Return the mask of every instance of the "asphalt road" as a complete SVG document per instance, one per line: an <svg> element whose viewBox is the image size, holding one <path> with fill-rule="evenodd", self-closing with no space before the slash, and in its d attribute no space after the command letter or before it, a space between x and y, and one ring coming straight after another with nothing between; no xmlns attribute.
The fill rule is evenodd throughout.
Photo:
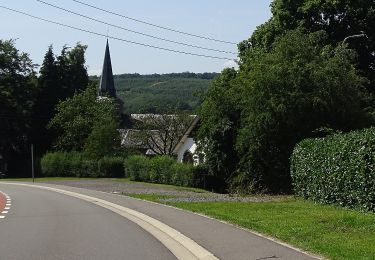
<svg viewBox="0 0 375 260"><path fill-rule="evenodd" d="M96 259L100 260L121 259L160 259L164 260L176 259L172 253L151 235L132 222L121 216L108 210L88 202L50 191L18 186L0 184L0 190L11 197L11 207L4 219L0 219L0 260L11 260L26 259L30 260L59 259Z"/></svg>

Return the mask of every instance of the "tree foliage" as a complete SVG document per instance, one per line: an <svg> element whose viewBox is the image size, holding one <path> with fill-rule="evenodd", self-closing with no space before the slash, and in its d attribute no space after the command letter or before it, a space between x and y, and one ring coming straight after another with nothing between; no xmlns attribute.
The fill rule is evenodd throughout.
<svg viewBox="0 0 375 260"><path fill-rule="evenodd" d="M26 53L19 52L14 45L14 40L0 40L0 128L0 155L6 162L12 156L21 154L26 150L26 146L30 140L30 127L32 120L32 111L35 101L37 88L35 82L35 66Z"/></svg>
<svg viewBox="0 0 375 260"><path fill-rule="evenodd" d="M108 98L96 99L96 86L93 84L84 91L75 93L73 97L59 103L57 107L57 113L49 124L49 127L55 129L58 135L55 145L55 149L62 151L87 151L88 155L94 157L99 157L113 151L119 144L117 128L118 126L118 118L116 117L114 101Z"/></svg>
<svg viewBox="0 0 375 260"><path fill-rule="evenodd" d="M237 74L230 72L235 76L223 81L217 80L208 92L202 108L202 141L206 139L208 159L211 171L224 177L232 187L255 191L265 190L273 192L286 192L290 190L289 158L295 144L304 138L315 134L315 130L322 127L344 130L356 129L370 124L372 119L363 106L366 93L364 88L365 78L361 77L353 64L355 53L342 44L338 46L326 45L326 33L322 32L307 34L298 29L287 33L276 40L270 49L266 51L263 47L252 48L246 55ZM223 79L224 75L228 75L229 71L224 71L219 79Z"/></svg>
<svg viewBox="0 0 375 260"><path fill-rule="evenodd" d="M365 86L373 95L375 92L375 32L372 25L375 24L375 6L373 1L363 0L274 0L271 5L272 15L270 20L258 27L254 33L250 38L239 45L240 54L241 58L246 60L246 53L252 48L259 47L269 51L276 39L291 30L302 29L307 33L311 33L320 31L324 31L327 34L326 43L336 46L344 41L349 45L348 47L355 50L358 57L357 67L369 81ZM359 37L351 37L357 35L363 35Z"/></svg>
<svg viewBox="0 0 375 260"><path fill-rule="evenodd" d="M59 56L55 56L52 45L49 47L44 57L43 63L40 69L40 75L38 79L38 92L36 105L34 109L35 118L33 121L33 130L32 137L37 149L36 152L40 155L50 148L54 137L54 133L46 127L48 123L56 113L56 107L59 102L73 96L75 92L86 88L88 84L88 79L87 70L85 64L85 51L87 47L78 43L75 47L70 49L68 47L64 46Z"/></svg>

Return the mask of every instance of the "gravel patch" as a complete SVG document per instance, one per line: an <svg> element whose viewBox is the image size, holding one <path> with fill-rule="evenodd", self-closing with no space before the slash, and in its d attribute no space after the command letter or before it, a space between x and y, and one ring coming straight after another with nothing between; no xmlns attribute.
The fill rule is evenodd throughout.
<svg viewBox="0 0 375 260"><path fill-rule="evenodd" d="M70 180L48 181L44 182L47 183L89 189L111 193L120 194L151 194L167 196L171 196L174 198L167 198L159 200L162 202L217 202L222 201L245 202L262 202L280 200L281 197L273 196L247 196L245 197L226 194L221 194L209 192L198 192L190 191L173 187L153 185L152 184L131 182L119 182L115 180L101 179L96 180Z"/></svg>

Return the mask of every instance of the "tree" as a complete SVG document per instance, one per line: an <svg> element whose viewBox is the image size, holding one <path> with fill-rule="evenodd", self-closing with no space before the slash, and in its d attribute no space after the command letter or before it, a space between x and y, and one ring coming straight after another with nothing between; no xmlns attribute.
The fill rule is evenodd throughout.
<svg viewBox="0 0 375 260"><path fill-rule="evenodd" d="M370 114L366 112L364 105L366 93L363 86L367 79L360 76L354 65L355 52L347 48L345 44L337 46L325 45L327 36L324 32L308 34L299 29L287 33L276 41L267 52L263 47L255 47L249 50L238 72L224 71L208 92L201 111L202 129L202 140L206 140L207 161L211 171L224 177L232 188L251 191L289 192L291 188L289 169L289 160L293 147L299 140L316 135L316 130L323 127L346 131L367 126L374 122ZM222 78L228 74L232 77Z"/></svg>
<svg viewBox="0 0 375 260"><path fill-rule="evenodd" d="M56 64L57 68L57 76L60 84L58 90L60 100L63 100L67 98L72 96L77 90L84 90L87 86L89 82L87 71L85 64L85 57L84 57L87 46L77 43L75 47L69 50L68 46L64 46L61 52L60 56L58 56Z"/></svg>
<svg viewBox="0 0 375 260"><path fill-rule="evenodd" d="M158 155L173 155L173 150L191 123L193 119L193 117L185 114L177 112L171 115L165 114L146 114L140 117L137 122L135 127L137 130L134 134L134 140L138 143L140 143L140 146L145 147L153 152Z"/></svg>
<svg viewBox="0 0 375 260"><path fill-rule="evenodd" d="M202 123L199 132L200 143L205 145L202 147L205 151L207 162L212 174L225 181L229 179L236 169L238 161L237 151L235 149L235 143L240 121L240 116L239 97L237 94L238 86L236 83L237 72L233 69L229 69L222 70L222 73L216 78L206 94L199 115Z"/></svg>
<svg viewBox="0 0 375 260"><path fill-rule="evenodd" d="M13 40L0 40L0 130L0 155L5 162L23 154L28 148L30 137L31 112L35 101L35 96L37 88L35 83L35 66L26 53L21 53L15 48ZM20 162L14 163L10 165L10 172L13 166L19 166Z"/></svg>
<svg viewBox="0 0 375 260"><path fill-rule="evenodd" d="M96 97L96 86L93 84L84 91L75 93L73 97L59 103L57 107L57 113L49 124L49 127L57 131L57 139L55 145L55 150L70 151L84 151L86 147L89 151L89 154L94 155L102 153L94 149L101 149L104 151L108 151L112 150L112 145L114 141L112 137L118 126L118 118L116 117L114 101L108 98L98 100ZM101 147L97 144L109 145L110 147L105 146ZM109 142L107 138L109 136L113 142Z"/></svg>
<svg viewBox="0 0 375 260"><path fill-rule="evenodd" d="M35 106L33 112L34 118L32 126L32 138L35 145L37 155L44 153L51 145L53 138L52 134L48 131L46 127L48 123L51 119L55 113L55 107L59 101L59 81L57 75L57 69L56 62L52 46L49 47L44 57L43 63L40 69L40 75L38 79L38 92Z"/></svg>
<svg viewBox="0 0 375 260"><path fill-rule="evenodd" d="M45 55L43 63L40 70L40 75L38 81L38 93L36 105L34 111L35 118L33 121L33 141L35 145L37 156L46 152L51 146L54 138L54 134L52 130L47 128L48 123L56 113L56 107L59 102L60 101L73 96L75 92L86 88L88 83L88 79L84 55L87 47L78 43L74 48L70 49L68 47L64 46L59 56L55 57L52 46L49 47Z"/></svg>
<svg viewBox="0 0 375 260"><path fill-rule="evenodd" d="M353 65L354 53L343 46L335 47L324 45L326 34L321 32L312 34L305 34L298 30L288 33L277 41L269 53L255 56L251 66L240 75L244 109L242 113L241 129L237 138L236 145L241 157L239 175L248 178L252 185L259 185L258 188L265 188L273 192L286 191L290 190L289 158L296 143L309 136L313 136L316 129L326 127L346 131L367 126L371 123L371 118L364 109L363 102L365 95L363 87L365 79L360 76Z"/></svg>
<svg viewBox="0 0 375 260"><path fill-rule="evenodd" d="M267 50L271 49L274 42L290 30L302 29L307 33L311 33L320 31L324 31L327 35L326 44L331 44L336 47L344 41L348 44L348 47L355 50L358 56L358 60L357 67L369 81L365 85L371 94L375 94L375 32L372 25L375 24L375 6L373 1L363 0L280 0L274 0L271 5L272 11L272 16L270 20L258 27L251 37L247 40L242 42L239 46L240 55L242 60L246 61L246 54L249 49L260 47ZM356 35L361 37L350 37Z"/></svg>

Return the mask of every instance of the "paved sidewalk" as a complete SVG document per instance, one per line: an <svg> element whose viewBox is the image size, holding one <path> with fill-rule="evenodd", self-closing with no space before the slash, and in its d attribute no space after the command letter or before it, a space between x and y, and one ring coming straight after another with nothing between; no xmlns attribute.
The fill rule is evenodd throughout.
<svg viewBox="0 0 375 260"><path fill-rule="evenodd" d="M192 239L212 253L220 259L243 259L250 260L273 259L286 259L290 260L294 259L298 260L309 259L319 259L312 256L278 243L252 233L246 230L215 220L182 210L159 204L135 199L121 195L117 195L98 191L52 184L44 184L38 183L37 185L57 188L75 192L105 200L143 213L166 224Z"/></svg>

